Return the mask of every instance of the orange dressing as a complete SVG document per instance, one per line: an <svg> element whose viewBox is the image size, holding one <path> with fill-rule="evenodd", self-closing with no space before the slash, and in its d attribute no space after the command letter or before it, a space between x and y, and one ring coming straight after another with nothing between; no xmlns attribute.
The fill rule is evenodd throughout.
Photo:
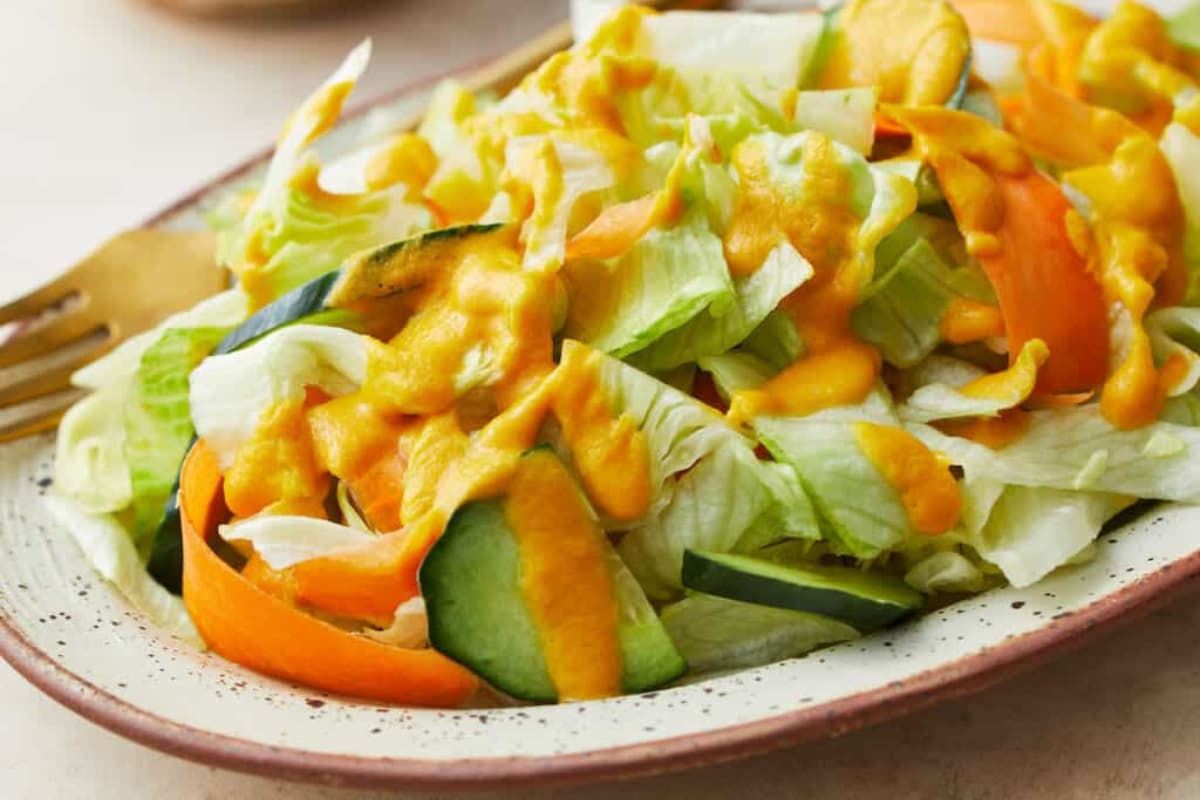
<svg viewBox="0 0 1200 800"><path fill-rule="evenodd" d="M1033 339L1026 342L1016 360L1005 370L977 378L961 388L960 392L967 397L996 400L1011 406L1015 406L1023 402L1031 396L1037 383L1039 369L1049 358L1049 350L1041 340Z"/></svg>
<svg viewBox="0 0 1200 800"><path fill-rule="evenodd" d="M934 422L934 426L948 435L965 438L994 450L1001 449L1019 438L1028 428L1031 418L1029 413L1018 408L1002 410L998 417L985 417L945 420Z"/></svg>
<svg viewBox="0 0 1200 800"><path fill-rule="evenodd" d="M581 700L613 696L621 692L622 659L617 634L617 608L606 553L608 544L569 473L552 453L535 453L523 458L511 477L504 504L506 516L520 547L520 586L541 637L547 668L561 700Z"/></svg>
<svg viewBox="0 0 1200 800"><path fill-rule="evenodd" d="M226 503L236 517L250 517L281 501L306 501L301 505L293 507L293 511L306 510L310 516L324 516L323 512L317 513L329 489L329 475L320 467L308 425L303 401L283 403L266 411L255 433L237 449L232 466L226 473L224 487Z"/></svg>
<svg viewBox="0 0 1200 800"><path fill-rule="evenodd" d="M1107 300L1123 308L1130 329L1125 350L1114 354L1118 360L1101 392L1101 411L1116 428L1133 429L1154 422L1162 411L1169 383L1155 366L1142 322L1154 302L1169 304L1180 301L1187 278L1182 249L1184 219L1172 172L1156 143L1144 133L1127 137L1117 147L1110 162L1065 173L1063 180L1089 199L1093 210L1097 268Z"/></svg>
<svg viewBox="0 0 1200 800"><path fill-rule="evenodd" d="M877 350L856 338L850 327L850 315L858 300L859 289L869 277L874 242L865 242L861 220L850 205L851 185L831 140L819 135L808 135L801 151L804 176L798 191L777 187L771 177L766 155L759 142L747 141L735 148L732 159L740 180L733 214L724 239L725 254L733 275L754 273L776 246L787 241L814 264L814 277L785 300L781 307L794 319L808 350L805 356L758 389L735 393L728 413L732 423L740 425L760 414L806 415L828 407L861 403L875 384L882 361ZM912 211L916 203L915 191L906 203L898 203L895 223Z"/></svg>
<svg viewBox="0 0 1200 800"><path fill-rule="evenodd" d="M857 422L855 428L860 447L872 463L898 492L910 523L915 530L926 535L942 534L955 526L961 515L961 499L957 482L951 473L947 461L927 448L922 442L902 428L866 422Z"/></svg>
<svg viewBox="0 0 1200 800"><path fill-rule="evenodd" d="M426 140L411 132L403 132L392 136L389 140L367 163L365 173L367 187L373 191L387 188L400 183L409 187L410 199L416 199L436 170L437 158Z"/></svg>
<svg viewBox="0 0 1200 800"><path fill-rule="evenodd" d="M950 344L967 344L1005 335L1004 322L1000 310L994 306L964 297L953 297L943 314L939 323L941 338Z"/></svg>
<svg viewBox="0 0 1200 800"><path fill-rule="evenodd" d="M854 86L879 86L881 100L915 105L942 104L953 94L970 53L969 33L963 19L945 3L926 0L852 0L841 7L838 19L841 36L827 62L821 77L821 88L842 88Z"/></svg>

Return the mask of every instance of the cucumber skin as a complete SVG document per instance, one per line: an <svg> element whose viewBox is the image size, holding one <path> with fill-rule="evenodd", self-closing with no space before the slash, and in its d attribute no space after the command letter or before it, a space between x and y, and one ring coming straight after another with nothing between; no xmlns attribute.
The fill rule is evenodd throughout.
<svg viewBox="0 0 1200 800"><path fill-rule="evenodd" d="M876 630L891 625L913 614L918 609L880 600L869 599L849 592L829 588L805 586L738 570L689 550L684 553L682 583L688 589L744 602L818 614L842 621L862 631Z"/></svg>

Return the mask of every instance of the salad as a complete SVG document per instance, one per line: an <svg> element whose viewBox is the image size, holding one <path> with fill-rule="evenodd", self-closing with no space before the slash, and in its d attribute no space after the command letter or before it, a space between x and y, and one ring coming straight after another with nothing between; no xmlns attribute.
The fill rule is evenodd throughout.
<svg viewBox="0 0 1200 800"><path fill-rule="evenodd" d="M93 392L66 415L57 438L56 505L99 570L157 622L253 670L347 695L437 707L476 702L481 685L519 701L572 701L643 691L692 675L768 663L878 630L952 599L1007 583L1021 588L1091 555L1103 525L1149 500L1200 501L1200 7L1169 19L1127 0L1103 20L1050 0L850 0L823 14L660 13L625 6L502 97L475 96L453 81L440 85L418 130L385 133L324 164L314 150L369 61L363 43L288 119L264 177L208 211L236 286L132 340L74 377Z"/></svg>

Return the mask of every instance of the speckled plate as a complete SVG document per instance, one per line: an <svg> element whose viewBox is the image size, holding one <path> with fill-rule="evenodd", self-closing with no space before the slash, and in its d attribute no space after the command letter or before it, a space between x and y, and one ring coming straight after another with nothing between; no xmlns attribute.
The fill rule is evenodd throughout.
<svg viewBox="0 0 1200 800"><path fill-rule="evenodd" d="M846 731L977 690L1082 642L1089 633L1141 615L1200 573L1200 509L1166 506L1103 538L1094 562L1060 571L1029 590L999 589L920 618L898 628L794 660L638 696L558 706L460 711L435 711L376 706L325 695L255 675L208 653L199 653L146 624L94 573L41 499L50 489L52 439L43 437L0 447L0 655L45 692L89 719L154 748L220 766L294 779L398 788L474 788L590 781L659 772L726 760ZM330 154L382 129L421 99L422 90L409 90L350 118L326 141ZM156 216L152 224L179 227L199 226L199 212L222 190L252 177L263 163L259 157Z"/></svg>

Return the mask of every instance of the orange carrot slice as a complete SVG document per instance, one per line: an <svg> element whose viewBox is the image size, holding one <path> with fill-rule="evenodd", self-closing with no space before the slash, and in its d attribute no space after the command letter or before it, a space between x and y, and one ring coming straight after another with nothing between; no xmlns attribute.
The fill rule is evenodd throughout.
<svg viewBox="0 0 1200 800"><path fill-rule="evenodd" d="M337 628L299 610L257 588L219 558L204 540L220 520L222 478L214 454L201 442L194 447L183 468L180 491L184 557L184 600L200 634L215 652L250 669L331 692L403 704L446 707L460 705L479 685L470 672L433 650L408 650L384 645Z"/></svg>

